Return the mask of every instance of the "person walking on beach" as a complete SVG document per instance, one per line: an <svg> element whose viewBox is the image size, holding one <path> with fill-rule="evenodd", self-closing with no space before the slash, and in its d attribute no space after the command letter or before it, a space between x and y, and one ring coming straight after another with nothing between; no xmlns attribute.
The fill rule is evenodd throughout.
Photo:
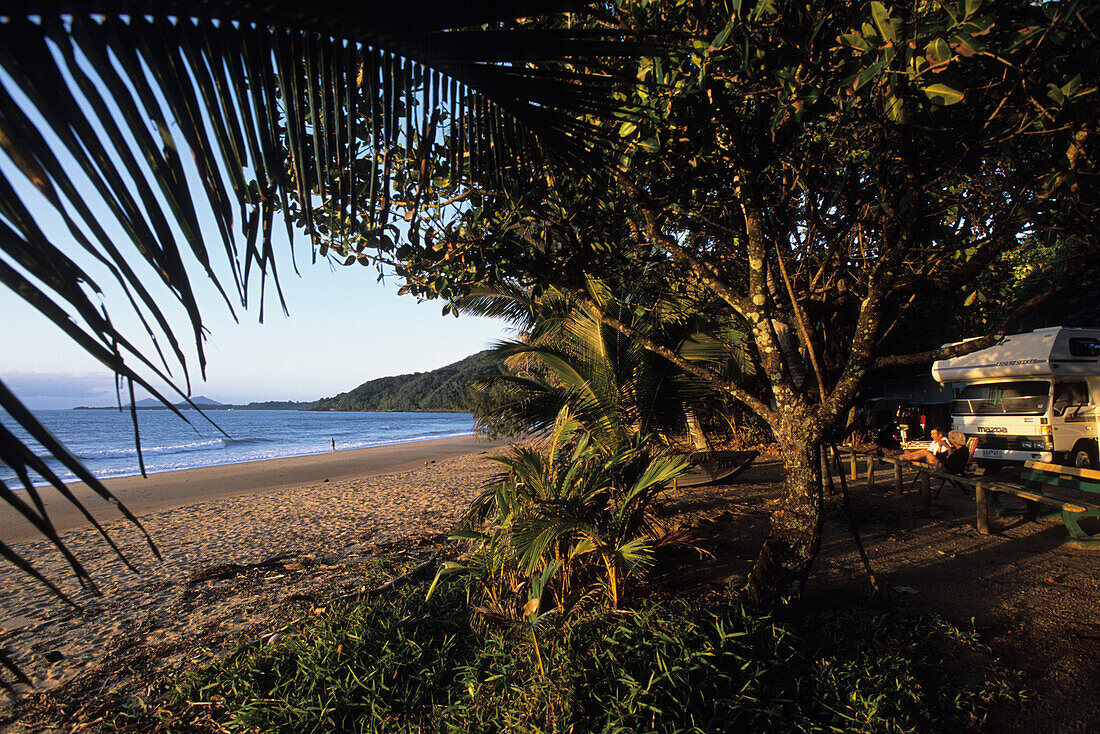
<svg viewBox="0 0 1100 734"><path fill-rule="evenodd" d="M332 452L335 452L335 442L334 437L330 439L331 441L331 448Z"/></svg>

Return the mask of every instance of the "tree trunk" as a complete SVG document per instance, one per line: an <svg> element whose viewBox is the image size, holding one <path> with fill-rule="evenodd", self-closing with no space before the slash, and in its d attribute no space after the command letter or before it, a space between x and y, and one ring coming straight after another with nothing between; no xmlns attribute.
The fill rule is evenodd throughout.
<svg viewBox="0 0 1100 734"><path fill-rule="evenodd" d="M783 452L785 469L785 495L778 509L772 514L770 531L749 578L748 591L749 600L756 603L773 601L783 596L797 596L801 593L820 546L822 522L822 478L819 452L820 438L796 421L787 420L777 434Z"/></svg>
<svg viewBox="0 0 1100 734"><path fill-rule="evenodd" d="M697 452L707 452L711 451L711 447L702 428L697 416L692 408L688 407L684 409L687 423L689 436L691 441L693 450Z"/></svg>

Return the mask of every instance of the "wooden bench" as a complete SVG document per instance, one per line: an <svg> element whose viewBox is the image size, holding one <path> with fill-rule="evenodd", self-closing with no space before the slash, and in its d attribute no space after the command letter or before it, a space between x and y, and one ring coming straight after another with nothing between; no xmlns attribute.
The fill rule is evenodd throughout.
<svg viewBox="0 0 1100 734"><path fill-rule="evenodd" d="M1096 495L1100 501L1100 471L1028 461L1020 475L1021 480L1030 488L1034 489L1046 499L1062 500L1061 519L1067 530L1069 543L1079 548L1100 549L1100 532L1091 535L1080 526L1080 521L1087 518L1100 518L1100 506L1074 497L1063 497L1066 491ZM1031 505L1033 510L1038 509L1037 505Z"/></svg>
<svg viewBox="0 0 1100 734"><path fill-rule="evenodd" d="M1100 517L1100 506L1079 499L1063 496L1066 490L1100 493L1100 472L1029 461L1020 475L1023 486L1003 482L991 483L978 488L976 492L978 507L978 527L980 532L989 533L989 512L1000 516L1016 514L1000 503L997 494L1017 497L1025 501L1024 517L1033 520L1045 517L1062 520L1068 532L1067 543L1086 550L1100 548L1100 534L1091 535L1079 526L1080 519ZM1052 509L1044 512L1044 507Z"/></svg>

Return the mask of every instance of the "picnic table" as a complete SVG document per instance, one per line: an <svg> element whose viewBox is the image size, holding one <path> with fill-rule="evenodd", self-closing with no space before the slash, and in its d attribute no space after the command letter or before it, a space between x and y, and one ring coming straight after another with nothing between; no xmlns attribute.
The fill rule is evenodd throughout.
<svg viewBox="0 0 1100 734"><path fill-rule="evenodd" d="M930 480L939 479L942 484L951 484L961 489L974 491L977 529L981 534L990 534L990 515L1010 515L1014 512L1000 501L1002 497L1013 496L1025 502L1024 518L1032 519L1060 517L1067 530L1067 543L1082 549L1100 549L1100 530L1091 533L1080 525L1082 520L1095 519L1100 525L1100 471L1028 461L1020 475L1019 483L999 478L979 478L945 473L917 463L901 461L895 458L851 451L851 477L854 481L859 474L857 464L858 458L866 458L867 486L874 486L876 462L893 465L896 491L900 496L903 492L902 468L916 470L922 502L928 506L935 495L931 488Z"/></svg>
<svg viewBox="0 0 1100 734"><path fill-rule="evenodd" d="M1100 549L1100 531L1092 533L1081 527L1081 520L1094 517L1100 524L1100 505L1093 502L1100 502L1100 471L1032 461L1027 461L1020 475L1022 486L991 484L983 488L987 498L987 518L989 509L999 515L1011 514L999 500L997 495L1013 495L1025 501L1025 517L1036 519L1040 517L1060 517L1067 531L1067 543L1083 549ZM983 509L979 506L979 524ZM1044 507L1053 508L1044 513ZM988 532L988 518L985 531Z"/></svg>

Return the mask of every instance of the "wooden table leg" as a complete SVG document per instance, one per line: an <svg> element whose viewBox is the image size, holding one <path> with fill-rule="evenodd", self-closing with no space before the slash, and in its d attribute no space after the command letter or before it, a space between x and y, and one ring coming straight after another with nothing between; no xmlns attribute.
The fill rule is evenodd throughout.
<svg viewBox="0 0 1100 734"><path fill-rule="evenodd" d="M920 472L920 488L922 504L927 507L931 505L931 498L930 479L928 474L924 472Z"/></svg>
<svg viewBox="0 0 1100 734"><path fill-rule="evenodd" d="M976 525L979 533L986 535L990 535L988 511L989 513L987 490L980 483L975 486L976 508Z"/></svg>
<svg viewBox="0 0 1100 734"><path fill-rule="evenodd" d="M895 492L896 495L902 495L904 491L904 487L902 473L902 467L900 463L895 463L894 466Z"/></svg>

